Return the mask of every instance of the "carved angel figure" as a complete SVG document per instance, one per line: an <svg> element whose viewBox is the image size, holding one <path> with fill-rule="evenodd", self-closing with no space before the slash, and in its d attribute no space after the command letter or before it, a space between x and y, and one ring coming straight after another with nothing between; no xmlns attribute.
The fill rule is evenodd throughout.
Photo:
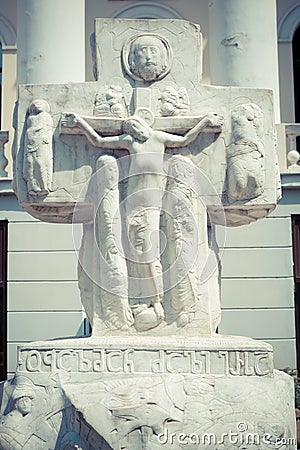
<svg viewBox="0 0 300 450"><path fill-rule="evenodd" d="M97 93L94 104L94 109L93 114L96 116L109 116L122 117L126 116L126 109L123 95L121 87L116 85L105 86L102 90Z"/></svg>
<svg viewBox="0 0 300 450"><path fill-rule="evenodd" d="M161 106L160 108L162 116L173 116L186 114L190 110L188 94L184 86L177 91L171 86L167 86L162 92L159 100L161 101Z"/></svg>
<svg viewBox="0 0 300 450"><path fill-rule="evenodd" d="M52 190L53 160L53 151L52 147L53 131L53 121L50 113L50 106L45 100L37 99L31 102L28 109L29 114L27 120L27 128L25 136L24 155L23 177L27 183L27 187L29 195L46 195Z"/></svg>

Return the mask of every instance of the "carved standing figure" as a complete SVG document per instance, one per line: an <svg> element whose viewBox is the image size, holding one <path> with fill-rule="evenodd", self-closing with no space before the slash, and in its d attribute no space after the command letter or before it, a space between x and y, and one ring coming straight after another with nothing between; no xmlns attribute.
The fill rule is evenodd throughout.
<svg viewBox="0 0 300 450"><path fill-rule="evenodd" d="M126 207L128 244L129 248L127 252L129 276L135 279L136 283L131 297L140 304L134 312L136 326L140 331L156 327L164 320L164 310L161 304L163 297L162 269L160 259L159 232L159 225L165 182L165 174L163 170L164 153L166 148L177 148L186 146L195 140L201 131L208 126L223 126L223 116L212 113L208 114L183 136L152 129L144 120L137 116L131 116L123 122L123 134L116 136L101 137L82 117L75 113L64 113L61 122L63 126L79 126L92 144L97 147L108 149L127 149L130 153L130 164L127 188Z"/></svg>
<svg viewBox="0 0 300 450"><path fill-rule="evenodd" d="M92 192L89 192L89 199L94 203L96 207L94 224L85 224L79 258L78 275L82 301L93 330L93 334L98 334L107 329L128 329L133 323L133 317L128 301L128 284L126 263L123 253L121 238L121 227L119 205L119 193L118 186L119 174L118 167L115 157L108 155L101 155L98 159L96 165L96 173L92 180ZM84 270L89 267L88 273Z"/></svg>
<svg viewBox="0 0 300 450"><path fill-rule="evenodd" d="M178 327L185 327L194 317L200 298L199 291L199 282L200 274L197 269L197 256L199 243L198 228L203 226L203 220L198 224L199 206L199 200L194 187L195 183L194 177L195 167L192 161L186 157L181 155L176 155L171 158L169 168L165 200L165 208L168 213L166 216L167 232L170 242L168 248L170 259L169 264L171 264L170 277L170 283L173 290L171 297L171 303L172 309L177 313L177 323ZM204 210L204 217L206 218L206 208L202 205L201 210ZM201 255L205 262L205 255L202 250ZM204 222L206 227L206 220Z"/></svg>
<svg viewBox="0 0 300 450"><path fill-rule="evenodd" d="M24 154L24 163L23 176L27 184L27 190L30 195L46 195L52 190L53 160L53 151L52 147L53 131L53 121L50 113L50 106L45 100L37 99L31 102L28 109L29 114L27 120L27 128L25 137Z"/></svg>
<svg viewBox="0 0 300 450"><path fill-rule="evenodd" d="M232 142L228 149L227 158L228 163L227 167L228 181L228 197L230 202L255 198L264 192L264 152L263 129L263 114L259 106L253 103L249 103L236 106L232 113Z"/></svg>

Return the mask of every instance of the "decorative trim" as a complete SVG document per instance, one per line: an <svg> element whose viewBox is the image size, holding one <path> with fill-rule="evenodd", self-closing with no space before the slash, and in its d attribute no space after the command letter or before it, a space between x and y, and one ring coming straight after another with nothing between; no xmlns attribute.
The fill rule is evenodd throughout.
<svg viewBox="0 0 300 450"><path fill-rule="evenodd" d="M122 8L121 8L112 15L112 18L120 18L137 19L141 18L148 19L154 18L155 19L168 19L173 18L182 19L183 17L174 9L168 6L149 1L143 1L138 3L132 3Z"/></svg>
<svg viewBox="0 0 300 450"><path fill-rule="evenodd" d="M7 46L12 47L16 47L17 38L15 30L8 20L3 16L0 16L0 39L1 43L4 48Z"/></svg>
<svg viewBox="0 0 300 450"><path fill-rule="evenodd" d="M278 26L278 42L292 42L294 34L296 30L300 24L300 3L299 3L289 8L281 19Z"/></svg>

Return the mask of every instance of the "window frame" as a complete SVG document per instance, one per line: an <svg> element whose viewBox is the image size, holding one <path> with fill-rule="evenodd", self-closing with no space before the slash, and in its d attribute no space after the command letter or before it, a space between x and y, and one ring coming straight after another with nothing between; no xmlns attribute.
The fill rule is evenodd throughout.
<svg viewBox="0 0 300 450"><path fill-rule="evenodd" d="M2 299L0 296L0 300L2 303L1 308L3 312L3 316L1 325L2 329L2 332L0 336L0 352L3 352L3 360L2 367L0 364L0 381L6 380L7 376L7 262L8 240L8 222L5 220L0 220L0 289L2 292Z"/></svg>

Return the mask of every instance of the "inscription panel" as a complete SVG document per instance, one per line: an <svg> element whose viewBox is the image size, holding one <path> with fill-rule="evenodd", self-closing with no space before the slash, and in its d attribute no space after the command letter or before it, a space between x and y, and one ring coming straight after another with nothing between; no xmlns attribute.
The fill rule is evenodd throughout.
<svg viewBox="0 0 300 450"><path fill-rule="evenodd" d="M99 348L91 349L67 349L37 350L21 349L19 353L18 372L26 372L35 373L39 372L50 373L60 370L68 372L97 373L145 373L162 374L166 373L181 374L186 374L240 376L265 376L273 373L273 361L271 352L260 350L255 351L205 350L170 350L110 349Z"/></svg>

